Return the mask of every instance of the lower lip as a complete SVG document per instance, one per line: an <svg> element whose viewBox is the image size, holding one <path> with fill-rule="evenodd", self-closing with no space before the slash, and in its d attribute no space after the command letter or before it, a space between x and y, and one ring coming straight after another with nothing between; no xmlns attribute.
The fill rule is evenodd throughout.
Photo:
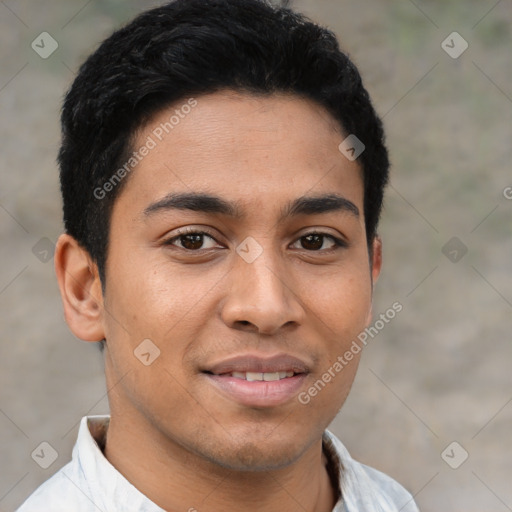
<svg viewBox="0 0 512 512"><path fill-rule="evenodd" d="M307 374L298 374L291 377L275 381L249 381L229 376L223 376L208 374L204 374L222 394L244 406L257 407L273 407L281 405L287 402L295 397L302 386L306 378Z"/></svg>

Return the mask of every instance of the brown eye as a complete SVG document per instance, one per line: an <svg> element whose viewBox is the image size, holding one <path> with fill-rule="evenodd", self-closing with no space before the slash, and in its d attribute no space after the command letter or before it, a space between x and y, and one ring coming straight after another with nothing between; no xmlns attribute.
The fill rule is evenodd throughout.
<svg viewBox="0 0 512 512"><path fill-rule="evenodd" d="M183 233L168 240L164 244L168 246L176 246L176 247L191 251L198 251L202 249L211 249L218 245L216 241L212 236L205 232L199 231L191 231L187 233ZM204 246L209 242L209 246Z"/></svg>
<svg viewBox="0 0 512 512"><path fill-rule="evenodd" d="M318 252L323 251L329 251L334 250L340 247L347 247L347 243L342 240L335 237L331 235L324 233L311 233L300 237L296 243L300 243L300 247L296 247L299 249L304 249L308 251L314 251ZM325 241L330 240L330 244L326 246Z"/></svg>
<svg viewBox="0 0 512 512"><path fill-rule="evenodd" d="M316 234L311 234L301 238L302 242L301 243L302 247L309 250L319 250L323 247L324 236Z"/></svg>
<svg viewBox="0 0 512 512"><path fill-rule="evenodd" d="M203 244L203 235L199 234L186 234L188 235L183 235L179 238L182 245L185 249L194 250L200 249Z"/></svg>

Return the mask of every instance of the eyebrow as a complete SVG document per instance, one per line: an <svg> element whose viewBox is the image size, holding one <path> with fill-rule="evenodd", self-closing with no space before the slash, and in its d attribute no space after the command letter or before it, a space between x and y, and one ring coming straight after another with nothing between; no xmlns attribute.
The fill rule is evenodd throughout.
<svg viewBox="0 0 512 512"><path fill-rule="evenodd" d="M198 212L224 215L238 219L243 219L245 215L239 203L227 201L217 196L204 193L172 193L146 207L143 212L144 216L149 217L159 212L173 210L188 210ZM302 196L288 203L281 211L280 223L287 218L302 215L317 215L330 212L346 212L359 219L360 213L359 208L351 201L337 194L325 194L316 196Z"/></svg>

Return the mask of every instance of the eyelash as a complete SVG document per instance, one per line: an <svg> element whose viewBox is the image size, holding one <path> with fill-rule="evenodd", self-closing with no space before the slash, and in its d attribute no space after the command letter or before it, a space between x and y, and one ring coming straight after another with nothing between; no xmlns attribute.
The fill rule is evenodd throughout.
<svg viewBox="0 0 512 512"><path fill-rule="evenodd" d="M295 242L299 241L301 239L311 235L320 235L333 241L335 245L331 249L313 250L302 249L302 250L313 253L329 254L342 248L347 248L348 244L347 242L330 234L319 231L311 231L300 236ZM169 239L163 242L163 245L169 246L173 246L173 242L179 239L183 236L194 234L197 235L205 235L211 238L217 242L213 233L205 229L201 230L190 228L185 228L180 234ZM201 249L193 250L180 247L176 248L192 253L199 253L210 249Z"/></svg>

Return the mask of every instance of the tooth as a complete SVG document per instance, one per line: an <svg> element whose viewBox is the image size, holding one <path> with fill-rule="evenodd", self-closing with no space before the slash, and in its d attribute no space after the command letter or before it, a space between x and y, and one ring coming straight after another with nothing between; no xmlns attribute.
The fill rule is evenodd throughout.
<svg viewBox="0 0 512 512"><path fill-rule="evenodd" d="M246 373L244 372L233 372L232 375L232 377L240 379L246 380Z"/></svg>
<svg viewBox="0 0 512 512"><path fill-rule="evenodd" d="M280 377L279 372L270 373L270 372L268 373L263 373L263 380L266 381L276 381L280 379Z"/></svg>
<svg viewBox="0 0 512 512"><path fill-rule="evenodd" d="M281 371L277 373L279 373L279 379L283 379L287 377L287 372L285 371Z"/></svg>
<svg viewBox="0 0 512 512"><path fill-rule="evenodd" d="M263 379L263 373L257 372L246 372L246 380L249 381L262 381Z"/></svg>
<svg viewBox="0 0 512 512"><path fill-rule="evenodd" d="M290 371L286 372L286 377L293 377L294 373L293 371Z"/></svg>

